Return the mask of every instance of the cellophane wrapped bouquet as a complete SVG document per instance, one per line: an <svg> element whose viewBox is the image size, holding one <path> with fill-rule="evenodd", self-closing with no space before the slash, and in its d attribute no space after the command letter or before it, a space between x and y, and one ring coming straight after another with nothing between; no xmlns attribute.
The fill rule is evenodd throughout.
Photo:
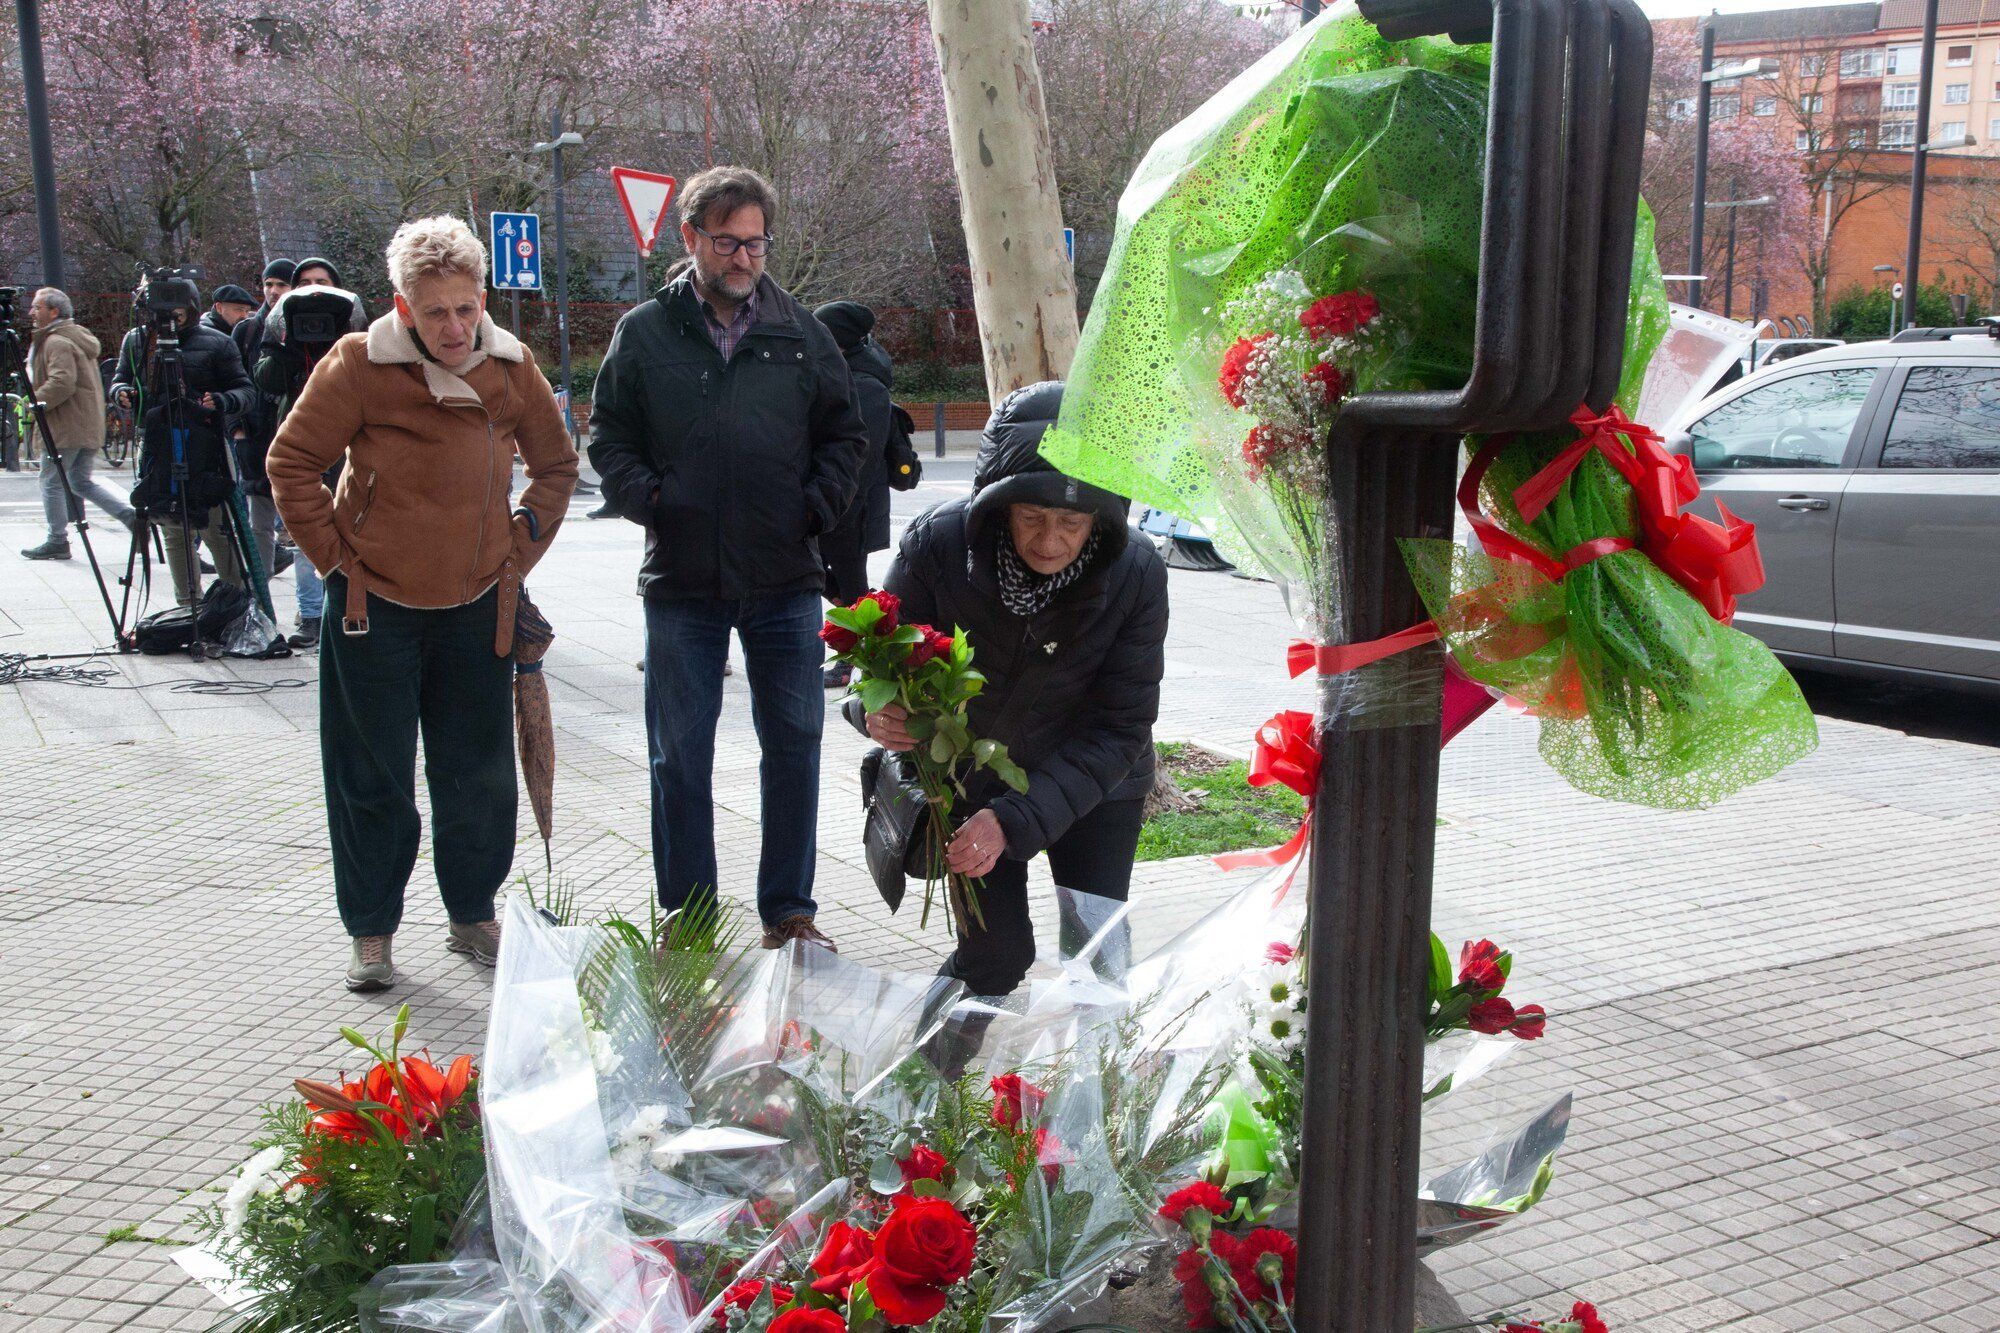
<svg viewBox="0 0 2000 1333"><path fill-rule="evenodd" d="M1045 454L1068 473L1201 523L1232 558L1277 580L1301 628L1318 644L1351 644L1345 534L1328 528L1323 501L1328 427L1352 395L1460 388L1471 370L1489 70L1487 49L1427 38L1390 42L1344 3L1269 53L1152 146L1120 201L1117 232ZM1405 543L1406 561L1459 671L1543 719L1542 754L1574 786L1606 797L1673 808L1706 804L1773 773L1813 748L1817 733L1797 688L1765 647L1726 624L1734 596L1758 581L1750 530L1723 515L1720 524L1679 512L1696 497L1691 469L1673 466L1643 434L1583 424L1468 445L1492 450L1471 493L1481 551L1442 540ZM1649 217L1641 204L1619 406L1630 411L1668 319ZM1512 492L1592 432L1607 443L1565 463L1554 497L1522 508ZM1400 700L1394 664L1375 663L1372 689L1333 690L1330 707L1361 714L1378 695ZM1408 720L1406 709L1381 708L1383 723ZM1496 530L1542 560L1493 539Z"/></svg>

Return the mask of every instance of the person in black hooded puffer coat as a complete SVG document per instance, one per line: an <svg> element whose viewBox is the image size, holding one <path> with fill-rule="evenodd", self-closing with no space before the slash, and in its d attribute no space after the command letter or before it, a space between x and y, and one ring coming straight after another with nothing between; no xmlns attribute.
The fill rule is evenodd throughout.
<svg viewBox="0 0 2000 1333"><path fill-rule="evenodd" d="M1168 616L1167 569L1150 542L1130 540L1125 499L1057 472L1038 452L1039 441L1058 413L1063 385L1049 381L1016 390L995 409L986 427L971 496L939 504L910 524L887 578L886 590L901 599L903 621L965 630L988 685L969 708L973 734L1004 743L1030 779L1026 793L1014 793L984 773L973 775L948 857L952 870L983 879L979 902L985 928L961 918L957 949L941 970L978 995L1005 995L1018 985L1036 959L1027 900L1027 864L1046 851L1056 884L1120 902L1127 897L1144 804L1155 774L1152 727L1157 717ZM865 730L887 749L911 747L902 712L893 705L865 718Z"/></svg>

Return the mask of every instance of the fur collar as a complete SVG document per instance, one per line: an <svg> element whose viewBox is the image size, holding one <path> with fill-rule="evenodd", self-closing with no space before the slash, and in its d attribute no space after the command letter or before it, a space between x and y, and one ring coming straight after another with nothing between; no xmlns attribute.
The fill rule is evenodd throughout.
<svg viewBox="0 0 2000 1333"><path fill-rule="evenodd" d="M482 315L476 350L466 364L455 373L423 355L410 331L393 309L371 323L367 335L367 358L372 364L420 364L431 395L441 404L484 406L481 398L462 376L490 357L519 364L526 354L522 343L507 331L498 327L489 315Z"/></svg>

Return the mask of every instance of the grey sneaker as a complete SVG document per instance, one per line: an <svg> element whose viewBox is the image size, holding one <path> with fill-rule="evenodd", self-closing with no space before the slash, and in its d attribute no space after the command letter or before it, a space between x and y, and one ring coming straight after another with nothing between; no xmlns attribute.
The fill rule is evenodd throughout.
<svg viewBox="0 0 2000 1333"><path fill-rule="evenodd" d="M497 919L466 924L453 923L450 927L447 947L449 951L466 955L483 966L492 967L496 965L500 948L501 928Z"/></svg>
<svg viewBox="0 0 2000 1333"><path fill-rule="evenodd" d="M20 555L29 560L56 560L65 561L71 559L71 549L67 541L50 539L38 546L22 550Z"/></svg>
<svg viewBox="0 0 2000 1333"><path fill-rule="evenodd" d="M355 937L352 942L351 961L345 977L345 984L351 992L376 992L386 989L393 984L394 976L391 948L393 936Z"/></svg>

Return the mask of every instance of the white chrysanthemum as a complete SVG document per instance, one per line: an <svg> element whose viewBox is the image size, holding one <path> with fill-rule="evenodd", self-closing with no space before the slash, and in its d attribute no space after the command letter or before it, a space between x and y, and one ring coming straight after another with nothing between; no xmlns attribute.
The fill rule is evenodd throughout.
<svg viewBox="0 0 2000 1333"><path fill-rule="evenodd" d="M273 1146L260 1151L243 1165L237 1178L230 1185L221 1204L225 1232L232 1236L238 1234L247 1220L249 1204L253 1197L275 1195L282 1186L275 1174L284 1160L284 1148Z"/></svg>
<svg viewBox="0 0 2000 1333"><path fill-rule="evenodd" d="M1295 964L1268 964L1258 968L1250 974L1249 981L1254 1002L1261 1005L1283 1005L1302 1006L1304 999L1299 967Z"/></svg>
<svg viewBox="0 0 2000 1333"><path fill-rule="evenodd" d="M1302 1043L1304 1032L1304 1015L1289 1005L1262 1007L1257 1016L1259 1035L1281 1054L1289 1053Z"/></svg>
<svg viewBox="0 0 2000 1333"><path fill-rule="evenodd" d="M303 1199L306 1193L305 1185L295 1182L284 1188L283 1195L285 1202L295 1205Z"/></svg>

